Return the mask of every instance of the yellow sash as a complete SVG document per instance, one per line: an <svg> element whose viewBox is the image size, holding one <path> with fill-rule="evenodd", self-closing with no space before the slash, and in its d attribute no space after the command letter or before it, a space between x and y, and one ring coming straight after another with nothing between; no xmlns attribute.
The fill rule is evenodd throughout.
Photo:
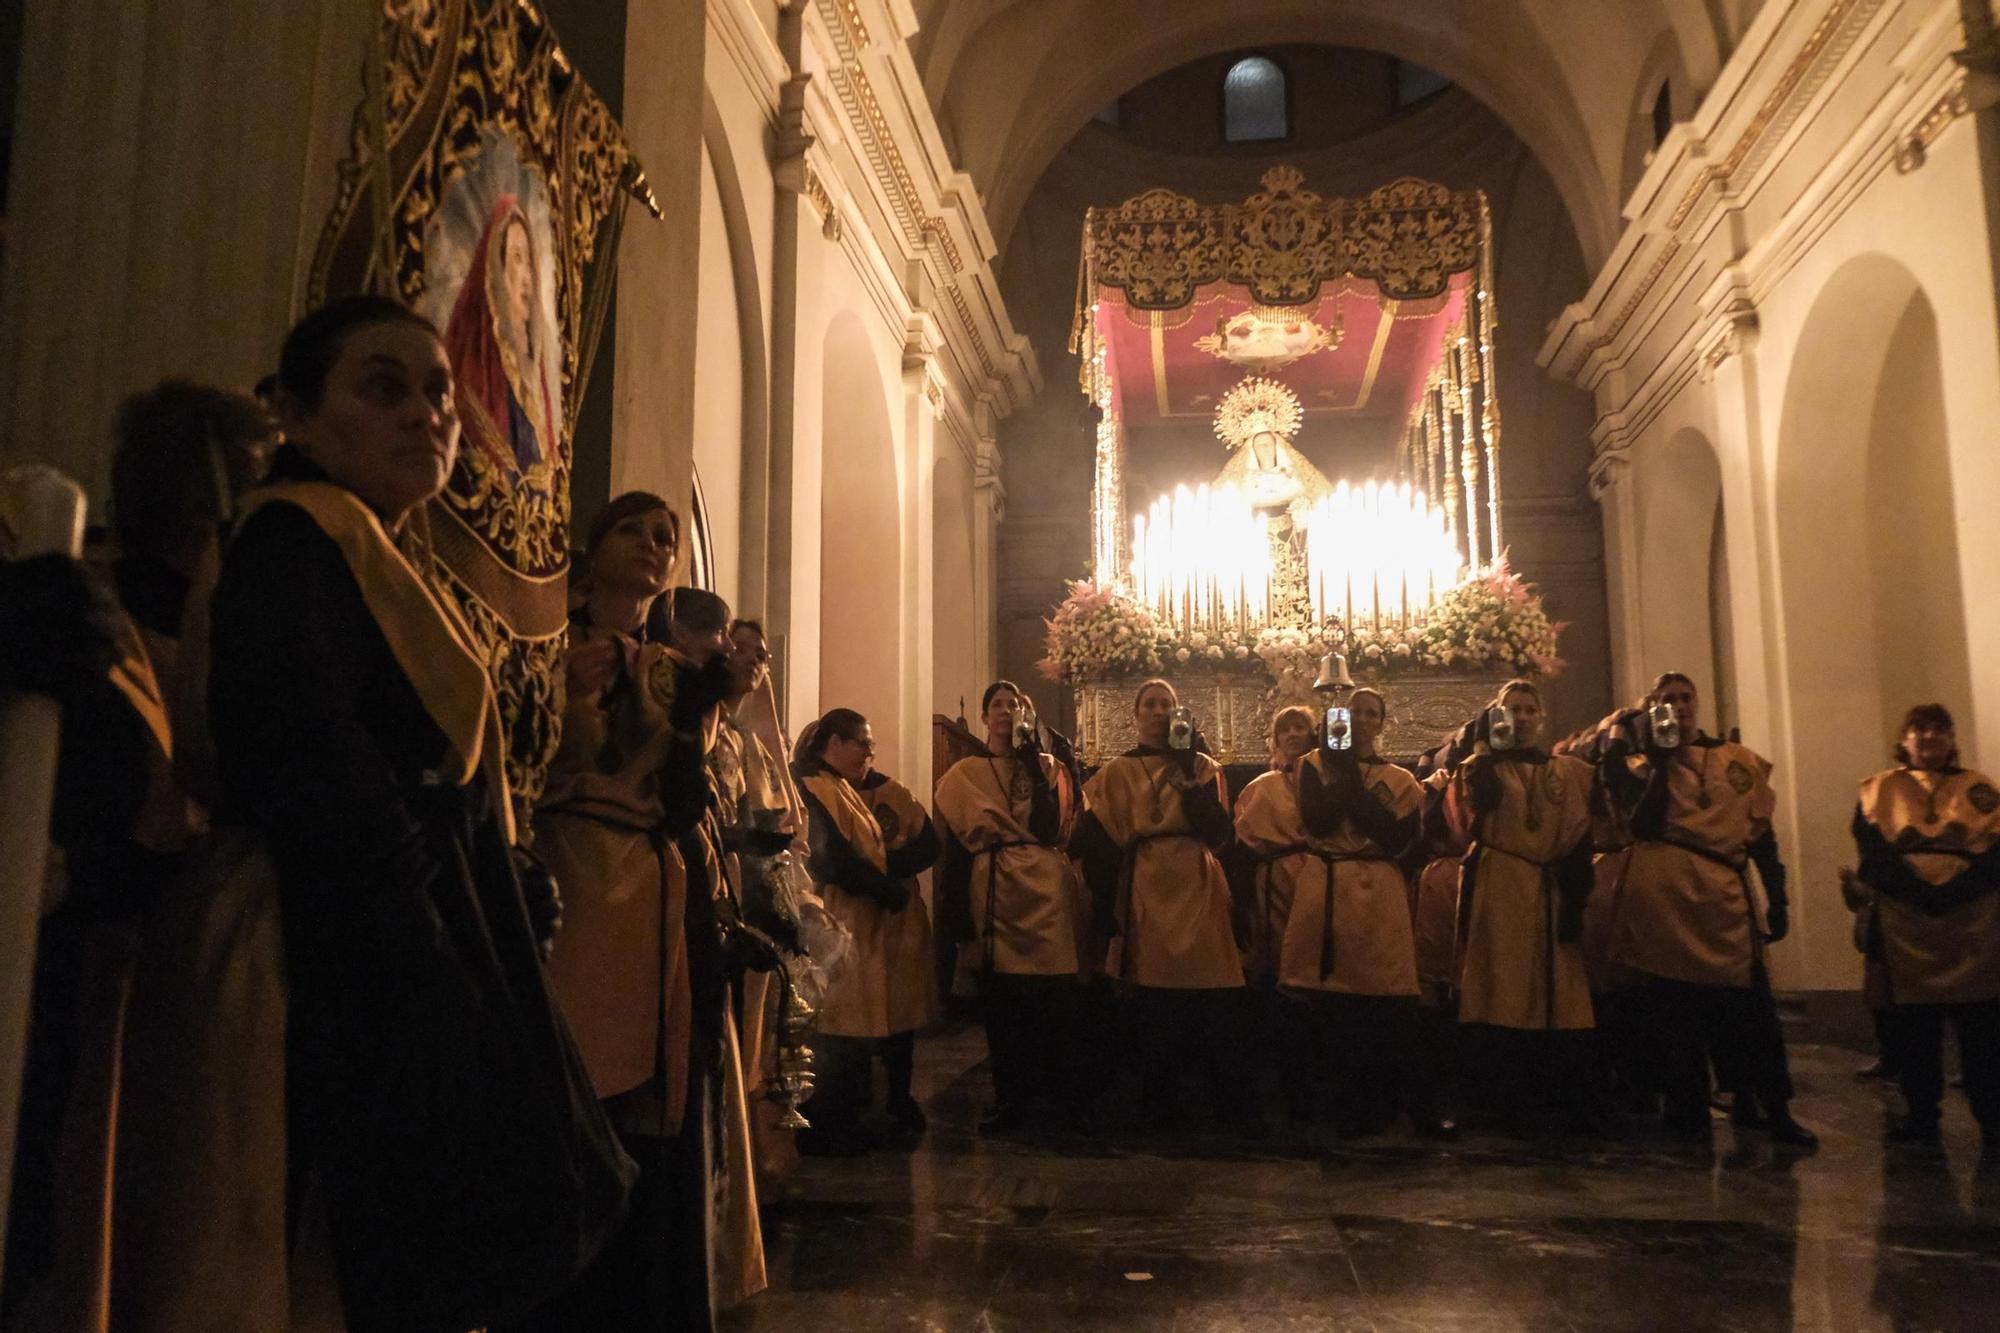
<svg viewBox="0 0 2000 1333"><path fill-rule="evenodd" d="M887 856L881 829L863 796L853 786L833 772L823 771L808 775L802 784L819 802L829 815L835 828L857 853L880 871L886 872Z"/></svg>
<svg viewBox="0 0 2000 1333"><path fill-rule="evenodd" d="M297 481L269 485L252 492L243 505L238 530L253 512L271 503L288 503L304 511L339 548L398 664L415 689L425 709L447 739L455 765L443 775L461 786L482 770L487 774L496 808L510 843L516 836L504 763L505 751L491 681L484 663L471 644L471 631L392 541L377 515L349 490L329 482Z"/></svg>

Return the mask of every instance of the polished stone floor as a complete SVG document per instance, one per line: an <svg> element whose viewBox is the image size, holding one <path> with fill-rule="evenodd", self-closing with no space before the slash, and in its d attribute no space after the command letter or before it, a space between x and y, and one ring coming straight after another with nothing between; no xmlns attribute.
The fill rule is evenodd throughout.
<svg viewBox="0 0 2000 1333"><path fill-rule="evenodd" d="M1853 1080L1856 1055L1830 1046L1794 1046L1799 1115L1823 1135L1819 1155L1791 1160L1719 1122L1713 1154L1688 1155L1661 1140L1584 1146L1475 1137L1437 1149L1395 1131L1360 1143L1239 1146L1194 1134L1099 1142L979 1140L970 1128L989 1091L978 1030L960 1029L919 1043L918 1093L932 1114L932 1131L915 1151L803 1163L767 1218L771 1289L729 1317L731 1333L836 1333L847 1330L1148 1330L1213 1333L1229 1330L1949 1330L2000 1329L2000 1170L1978 1170L1979 1135L1957 1097L1948 1112L1945 1151L1881 1147L1878 1132L1894 1094Z"/></svg>

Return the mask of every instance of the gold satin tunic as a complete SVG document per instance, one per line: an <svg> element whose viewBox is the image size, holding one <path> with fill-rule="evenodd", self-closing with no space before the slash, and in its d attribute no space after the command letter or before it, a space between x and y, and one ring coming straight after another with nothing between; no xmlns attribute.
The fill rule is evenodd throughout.
<svg viewBox="0 0 2000 1333"><path fill-rule="evenodd" d="M1418 996L1415 938L1407 880L1381 847L1351 825L1345 824L1331 837L1307 839L1312 852L1299 858L1280 948L1279 984L1287 990L1381 996ZM1422 789L1410 772L1389 762L1360 761L1361 784L1399 820L1416 814L1422 805ZM1316 751L1302 762L1316 767L1324 784L1331 785L1324 753ZM1323 975L1330 935L1332 969Z"/></svg>
<svg viewBox="0 0 2000 1333"><path fill-rule="evenodd" d="M1057 846L1036 843L1029 829L1033 793L1024 761L1015 756L974 756L959 761L941 778L933 797L939 823L974 856L969 894L976 937L961 951L965 966L978 971L990 964L992 971L1009 975L1069 976L1079 973L1084 929L1088 919L1081 876L1061 847L1067 839L1059 833ZM1074 807L1052 757L1045 754L1038 757L1045 778L1057 793L1062 810L1061 831L1066 833Z"/></svg>
<svg viewBox="0 0 2000 1333"><path fill-rule="evenodd" d="M1606 933L1606 958L1610 964L1648 975L1705 985L1746 987L1752 984L1753 964L1761 945L1759 913L1747 880L1746 849L1768 829L1776 805L1768 761L1740 743L1723 741L1682 747L1669 757L1665 840L1634 843ZM1652 761L1640 754L1623 760L1634 774L1643 776Z"/></svg>
<svg viewBox="0 0 2000 1333"><path fill-rule="evenodd" d="M1459 1021L1522 1030L1579 1030L1595 1026L1581 945L1556 939L1558 898L1548 869L1589 835L1590 766L1570 756L1554 756L1543 762L1510 761L1494 763L1501 795L1497 806L1480 817L1473 812L1468 768L1455 773L1447 798L1447 817L1479 853L1470 893L1459 978Z"/></svg>
<svg viewBox="0 0 2000 1333"><path fill-rule="evenodd" d="M2000 998L2000 894L1989 893L1939 916L1899 899L1877 894L1873 906L1872 934L1887 974L1889 1004L1962 1004ZM1987 775L1969 769L1948 774L1899 767L1876 774L1860 785L1860 815L1876 827L1920 879L1941 886L1963 872L1970 860L1991 850L2000 839L2000 790Z"/></svg>
<svg viewBox="0 0 2000 1333"><path fill-rule="evenodd" d="M1196 754L1191 775L1180 772L1177 762L1162 755L1125 755L1108 762L1085 785L1086 810L1095 815L1111 840L1125 852L1124 885L1116 911L1120 930L1105 963L1108 974L1139 986L1175 989L1231 988L1244 985L1244 974L1233 935L1230 891L1221 865L1193 831L1182 811L1178 789L1206 784L1224 799L1223 770L1208 756Z"/></svg>

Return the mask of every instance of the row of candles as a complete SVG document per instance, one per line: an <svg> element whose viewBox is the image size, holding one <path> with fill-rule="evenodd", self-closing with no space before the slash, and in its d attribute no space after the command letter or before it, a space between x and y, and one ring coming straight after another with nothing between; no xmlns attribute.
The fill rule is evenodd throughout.
<svg viewBox="0 0 2000 1333"><path fill-rule="evenodd" d="M1217 629L1266 623L1272 594L1272 564L1267 522L1234 484L1212 490L1205 484L1192 492L1184 486L1156 501L1145 515L1135 516L1132 576L1136 596L1168 620L1190 628Z"/></svg>
<svg viewBox="0 0 2000 1333"><path fill-rule="evenodd" d="M1401 629L1422 624L1432 603L1462 578L1461 558L1442 511L1406 484L1353 486L1343 481L1304 515L1307 593L1315 621L1339 617L1345 626ZM1204 487L1180 487L1133 520L1132 584L1135 596L1167 620L1189 629L1247 629L1268 623L1275 598L1268 521L1236 486Z"/></svg>
<svg viewBox="0 0 2000 1333"><path fill-rule="evenodd" d="M1449 531L1444 510L1429 504L1423 492L1404 484L1382 485L1372 481L1357 487L1342 480L1332 494L1321 498L1306 517L1308 594L1315 617L1321 621L1338 614L1346 626L1403 629L1422 623L1435 599L1461 582L1461 553Z"/></svg>

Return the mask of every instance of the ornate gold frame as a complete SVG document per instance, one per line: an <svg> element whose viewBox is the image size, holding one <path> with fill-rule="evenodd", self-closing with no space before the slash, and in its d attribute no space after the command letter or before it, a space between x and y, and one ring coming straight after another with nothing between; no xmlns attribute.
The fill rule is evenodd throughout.
<svg viewBox="0 0 2000 1333"><path fill-rule="evenodd" d="M488 655L511 743L510 776L524 798L537 794L557 740L561 702L558 663L566 633L571 447L576 412L608 301L624 198L636 198L657 217L660 211L614 117L565 56L552 29L531 0L382 0L338 187L307 277L308 305L351 291L384 291L414 306L425 293L425 228L451 186L477 158L484 135L498 129L543 171L553 211L563 413L552 455L513 479L500 478L477 450L464 450L452 481L428 511L428 565L461 606Z"/></svg>

